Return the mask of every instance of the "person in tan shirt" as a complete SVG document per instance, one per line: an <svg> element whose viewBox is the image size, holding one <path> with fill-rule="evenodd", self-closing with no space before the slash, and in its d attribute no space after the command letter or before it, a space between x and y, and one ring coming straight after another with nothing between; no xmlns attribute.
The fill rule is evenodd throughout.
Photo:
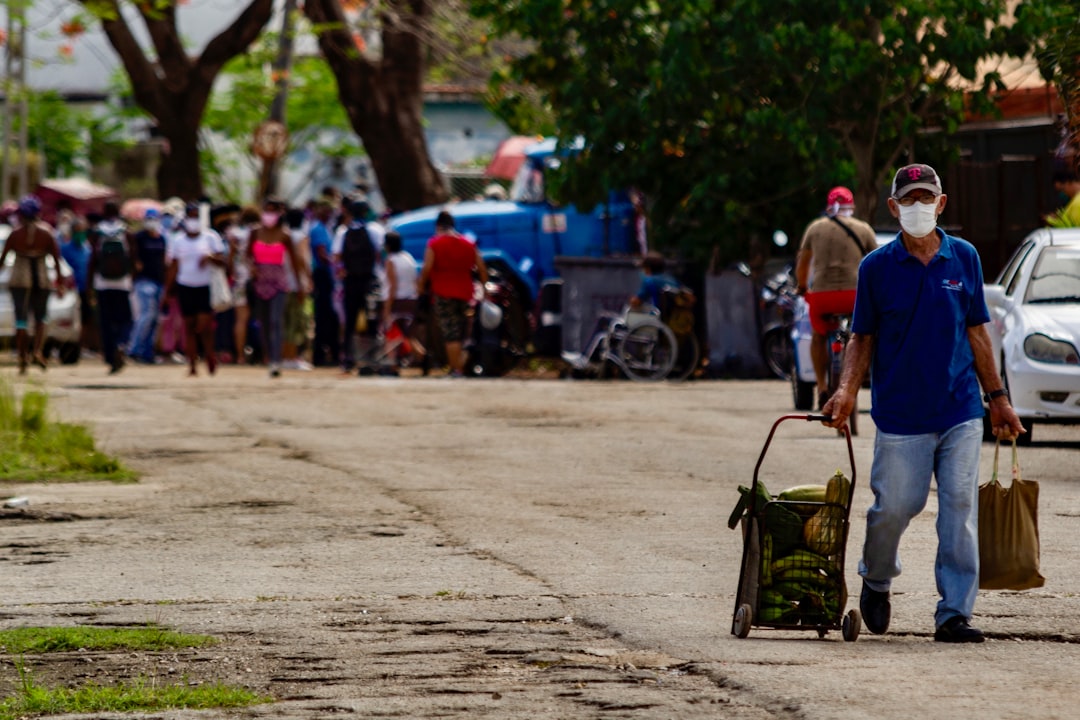
<svg viewBox="0 0 1080 720"><path fill-rule="evenodd" d="M875 232L868 224L853 217L854 201L852 192L846 187L835 187L828 193L825 214L810 223L804 232L796 264L796 276L799 292L805 295L812 325L811 356L816 379L820 409L827 402L826 365L828 360L826 338L832 328L827 316L851 314L854 310L858 268L862 258L877 247Z"/></svg>

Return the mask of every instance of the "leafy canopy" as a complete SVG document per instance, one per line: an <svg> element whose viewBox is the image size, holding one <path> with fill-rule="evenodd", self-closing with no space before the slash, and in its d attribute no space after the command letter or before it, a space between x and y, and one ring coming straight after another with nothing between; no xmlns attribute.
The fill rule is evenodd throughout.
<svg viewBox="0 0 1080 720"><path fill-rule="evenodd" d="M871 215L879 187L897 165L910 158L917 132L931 124L954 130L970 102L986 108L988 93L1004 86L998 72L981 73L985 58L1026 55L1031 49L1038 24L1023 13L1005 23L1007 0L821 0L547 0L475 0L472 11L491 21L497 33L528 38L532 44L512 61L511 80L540 87L554 111L557 134L565 143L581 135L589 149L564 163L559 189L569 201L594 202L605 187L636 186L649 198L654 241L704 257L716 245L726 259L745 255L749 241L781 227L796 234L821 206L825 188L840 183L854 185L862 215ZM1066 4L1069 0L1038 0L1038 4Z"/></svg>

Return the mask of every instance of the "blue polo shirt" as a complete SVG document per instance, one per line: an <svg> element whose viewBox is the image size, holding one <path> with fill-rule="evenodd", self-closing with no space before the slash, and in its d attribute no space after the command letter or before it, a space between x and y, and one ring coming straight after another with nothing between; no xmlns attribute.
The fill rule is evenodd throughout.
<svg viewBox="0 0 1080 720"><path fill-rule="evenodd" d="M872 416L879 430L895 434L918 434L942 432L962 422L983 417L983 409L972 349L967 334L968 328L988 323L989 315L983 293L983 275L977 251L968 241L946 235L938 228L942 246L927 266L907 252L901 237L869 254L860 265L852 327L853 333L876 336L871 368Z"/></svg>

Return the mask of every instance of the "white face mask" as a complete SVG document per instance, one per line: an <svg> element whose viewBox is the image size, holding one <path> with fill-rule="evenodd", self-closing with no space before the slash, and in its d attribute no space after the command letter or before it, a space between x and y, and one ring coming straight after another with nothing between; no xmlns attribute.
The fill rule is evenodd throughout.
<svg viewBox="0 0 1080 720"><path fill-rule="evenodd" d="M201 229L201 221L197 218L184 218L183 225L185 231L193 235L199 233Z"/></svg>
<svg viewBox="0 0 1080 720"><path fill-rule="evenodd" d="M938 202L931 204L924 204L919 201L910 206L899 205L899 221L902 228L908 235L917 238L925 237L933 231L937 224Z"/></svg>
<svg viewBox="0 0 1080 720"><path fill-rule="evenodd" d="M156 220L149 220L144 222L144 229L154 234L159 234L161 231L161 223Z"/></svg>

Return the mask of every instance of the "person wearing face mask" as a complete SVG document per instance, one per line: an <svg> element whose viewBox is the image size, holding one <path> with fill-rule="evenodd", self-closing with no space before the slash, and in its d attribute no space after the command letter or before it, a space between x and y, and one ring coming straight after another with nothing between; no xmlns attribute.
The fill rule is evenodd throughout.
<svg viewBox="0 0 1080 720"><path fill-rule="evenodd" d="M129 356L137 362L153 365L156 361L154 341L165 278L165 264L166 242L161 222L161 212L152 208L146 211L142 227L134 236L132 245L134 270L133 292L136 312L129 344Z"/></svg>
<svg viewBox="0 0 1080 720"><path fill-rule="evenodd" d="M213 339L213 312L210 302L211 264L224 268L227 264L224 241L216 231L203 227L197 204L188 204L179 229L169 240L166 251L166 289L175 291L184 325L184 346L189 366L189 376L196 376L200 341L210 375L215 373L217 364Z"/></svg>
<svg viewBox="0 0 1080 720"><path fill-rule="evenodd" d="M903 532L927 502L932 478L936 482L938 546L934 577L940 596L934 616L934 641L954 643L982 643L984 634L969 624L979 584L978 501L979 452L982 445L984 402L989 404L990 423L997 438L1008 441L1024 431L999 376L986 326L989 319L979 255L968 241L948 235L936 223L948 200L936 171L926 164L913 164L896 171L887 207L903 228L896 240L868 256L860 266L852 329L839 388L823 409L829 427L841 428L847 421L866 372L871 373L872 415L877 429L870 480L874 501L867 514L865 541L858 572L863 578L860 606L865 626L876 635L888 631L891 614L890 586L901 571L898 549Z"/></svg>
<svg viewBox="0 0 1080 720"><path fill-rule="evenodd" d="M827 399L827 385L826 372L828 361L826 338L831 329L831 321L824 316L851 314L855 305L856 285L859 264L863 258L877 247L875 234L871 226L853 216L855 208L853 194L847 187L838 186L829 191L824 215L810 223L804 232L796 264L795 274L800 293L805 295L812 327L811 344L811 357L816 379L819 410Z"/></svg>
<svg viewBox="0 0 1080 720"><path fill-rule="evenodd" d="M110 201L104 205L101 219L92 227L90 235L92 252L88 268L96 304L102 356L110 368L110 375L119 372L125 364L124 351L131 334L132 320L130 297L132 286L132 237L120 216L118 203Z"/></svg>
<svg viewBox="0 0 1080 720"><path fill-rule="evenodd" d="M300 270L301 262L284 221L285 204L276 200L267 200L264 205L259 224L253 231L247 251L252 273L252 282L256 313L259 320L264 356L268 360L270 377L280 377L284 337L285 305L289 287L288 273L293 273L301 303L303 299Z"/></svg>

